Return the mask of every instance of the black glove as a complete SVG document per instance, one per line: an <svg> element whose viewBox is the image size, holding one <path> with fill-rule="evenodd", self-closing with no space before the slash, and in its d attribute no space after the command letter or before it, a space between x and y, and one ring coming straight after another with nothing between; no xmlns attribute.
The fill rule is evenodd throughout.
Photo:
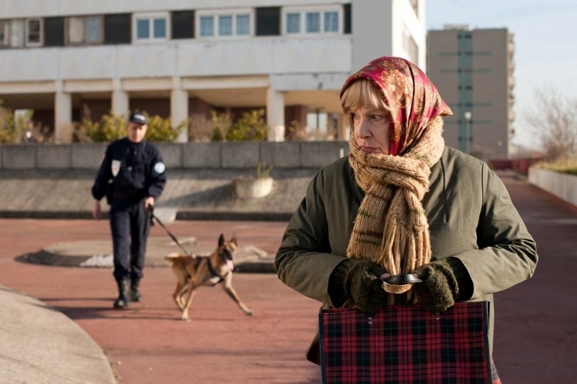
<svg viewBox="0 0 577 384"><path fill-rule="evenodd" d="M344 279L343 286L346 297L352 300L355 306L360 310L364 312L374 312L385 307L387 299L387 294L382 288L383 281L379 278L385 271L381 266L369 260L353 259L349 259L345 264L347 270Z"/></svg>
<svg viewBox="0 0 577 384"><path fill-rule="evenodd" d="M437 260L418 268L415 272L422 280L422 283L414 284L413 289L424 309L431 312L436 313L443 312L454 305L455 301L459 293L459 286L457 280L453 271L449 264L446 260Z"/></svg>

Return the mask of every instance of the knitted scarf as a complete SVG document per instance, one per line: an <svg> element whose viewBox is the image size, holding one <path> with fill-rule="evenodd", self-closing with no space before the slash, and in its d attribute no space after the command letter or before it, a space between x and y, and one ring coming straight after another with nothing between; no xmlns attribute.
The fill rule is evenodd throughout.
<svg viewBox="0 0 577 384"><path fill-rule="evenodd" d="M366 193L358 212L347 251L347 258L367 258L379 264L391 275L410 273L420 266L430 262L431 252L427 219L421 201L429 185L430 168L440 159L444 148L442 133L443 122L441 117L437 117L430 124L416 145L402 156L376 155L363 152L352 137L350 141L349 161L354 171L356 182ZM387 292L399 294L410 290L410 284L400 286L386 286Z"/></svg>
<svg viewBox="0 0 577 384"><path fill-rule="evenodd" d="M427 218L421 201L429 187L430 168L439 161L445 147L442 135L443 123L442 116L452 114L451 110L441 98L435 86L418 67L404 59L393 57L383 57L374 60L347 79L341 91L341 96L352 83L360 79L368 80L375 86L386 105L390 106L389 145L389 155L365 153L356 142L355 134L351 135L349 161L354 171L356 183L365 191L365 196L358 211L347 250L347 258L366 258L379 264L391 275L411 273L418 267L429 262L431 258L431 250ZM411 285L385 285L384 289L389 293L401 294L410 290ZM392 294L389 298L390 303L394 301Z"/></svg>

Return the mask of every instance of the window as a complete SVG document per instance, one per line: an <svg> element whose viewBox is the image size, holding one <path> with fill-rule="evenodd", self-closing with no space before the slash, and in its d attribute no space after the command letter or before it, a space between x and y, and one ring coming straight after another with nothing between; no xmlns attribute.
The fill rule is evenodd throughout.
<svg viewBox="0 0 577 384"><path fill-rule="evenodd" d="M200 31L199 36L202 37L206 37L213 36L214 34L214 17L212 16L204 16L200 17Z"/></svg>
<svg viewBox="0 0 577 384"><path fill-rule="evenodd" d="M198 26L197 36L201 37L235 37L248 36L252 35L252 28L251 23L252 15L252 11L246 10L237 10L233 12L229 11L215 12L198 12Z"/></svg>
<svg viewBox="0 0 577 384"><path fill-rule="evenodd" d="M283 18L284 24L283 29L283 33L287 35L298 35L338 34L343 32L342 20L343 14L343 8L332 6L330 7L320 7L309 8L305 7L293 8L285 8L283 11Z"/></svg>
<svg viewBox="0 0 577 384"><path fill-rule="evenodd" d="M236 34L240 36L245 35L250 35L250 19L249 15L237 15L236 18Z"/></svg>
<svg viewBox="0 0 577 384"><path fill-rule="evenodd" d="M43 46L48 47L60 47L65 45L65 18L60 16L61 17L47 17L43 19L44 27L43 36L44 34L44 42Z"/></svg>
<svg viewBox="0 0 577 384"><path fill-rule="evenodd" d="M255 36L277 36L281 35L281 7L257 7L255 10L255 29L256 27ZM250 21L247 19L247 23Z"/></svg>
<svg viewBox="0 0 577 384"><path fill-rule="evenodd" d="M71 45L94 44L98 44L103 42L103 18L100 16L88 16L84 17L70 17L67 21L67 44Z"/></svg>
<svg viewBox="0 0 577 384"><path fill-rule="evenodd" d="M287 13L286 18L286 33L289 34L296 33L300 33L301 29L300 24L300 20L301 14L299 13Z"/></svg>
<svg viewBox="0 0 577 384"><path fill-rule="evenodd" d="M133 30L134 41L141 42L162 41L168 39L169 23L169 17L168 13L158 13L154 14L135 14L133 18L134 32Z"/></svg>
<svg viewBox="0 0 577 384"><path fill-rule="evenodd" d="M219 30L219 36L231 36L233 33L233 18L234 17L226 15L228 16L219 16L219 22L218 20Z"/></svg>
<svg viewBox="0 0 577 384"><path fill-rule="evenodd" d="M27 46L32 47L42 46L44 43L44 29L43 19L39 18L33 18L29 19L0 20L0 46L21 47Z"/></svg>
<svg viewBox="0 0 577 384"><path fill-rule="evenodd" d="M131 21L132 15L128 13L123 14L110 14L104 15L104 44L110 45L123 44L129 44L132 42Z"/></svg>
<svg viewBox="0 0 577 384"><path fill-rule="evenodd" d="M185 39L194 37L194 11L173 11L171 14L172 19L171 20L172 27L171 34L171 39Z"/></svg>
<svg viewBox="0 0 577 384"><path fill-rule="evenodd" d="M338 12L325 12L324 15L324 32L331 33L331 32L338 33L339 31L339 16Z"/></svg>
<svg viewBox="0 0 577 384"><path fill-rule="evenodd" d="M9 42L9 21L5 20L0 20L0 46L8 46Z"/></svg>
<svg viewBox="0 0 577 384"><path fill-rule="evenodd" d="M318 12L307 12L306 15L306 32L309 33L319 33L320 31L320 13Z"/></svg>
<svg viewBox="0 0 577 384"><path fill-rule="evenodd" d="M24 36L25 32L25 20L23 19L10 20L9 35L9 45L12 47L23 47L25 44Z"/></svg>
<svg viewBox="0 0 577 384"><path fill-rule="evenodd" d="M86 43L100 43L102 40L102 18L98 16L92 16L86 17L85 40Z"/></svg>
<svg viewBox="0 0 577 384"><path fill-rule="evenodd" d="M43 31L42 19L37 18L35 19L26 19L25 29L26 45L31 47L40 46L43 44L43 38L42 29Z"/></svg>

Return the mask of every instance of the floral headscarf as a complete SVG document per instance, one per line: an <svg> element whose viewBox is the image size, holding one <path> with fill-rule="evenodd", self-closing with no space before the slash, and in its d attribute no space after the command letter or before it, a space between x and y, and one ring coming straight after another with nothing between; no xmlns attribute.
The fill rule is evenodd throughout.
<svg viewBox="0 0 577 384"><path fill-rule="evenodd" d="M372 82L381 92L381 96L386 104L392 109L392 121L390 126L389 145L389 155L401 155L418 140L429 123L437 116L452 115L452 111L442 99L434 84L428 78L417 66L404 59L396 57L382 57L374 60L348 78L343 85L340 96L355 80L366 79Z"/></svg>

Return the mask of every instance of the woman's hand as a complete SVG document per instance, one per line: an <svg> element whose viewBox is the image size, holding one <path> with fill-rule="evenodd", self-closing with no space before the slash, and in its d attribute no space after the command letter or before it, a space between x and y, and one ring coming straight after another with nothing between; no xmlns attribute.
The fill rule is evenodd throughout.
<svg viewBox="0 0 577 384"><path fill-rule="evenodd" d="M455 300L458 296L459 290L458 282L452 269L446 260L437 260L418 268L415 272L422 280L422 283L414 284L413 289L424 309L431 312L436 313L443 312L454 305Z"/></svg>
<svg viewBox="0 0 577 384"><path fill-rule="evenodd" d="M358 309L364 312L374 312L385 307L387 299L387 293L382 289L383 281L379 278L383 275L387 276L384 269L377 264L369 260L349 259L351 263L349 268L345 276L344 285L345 291L347 295L354 303Z"/></svg>

